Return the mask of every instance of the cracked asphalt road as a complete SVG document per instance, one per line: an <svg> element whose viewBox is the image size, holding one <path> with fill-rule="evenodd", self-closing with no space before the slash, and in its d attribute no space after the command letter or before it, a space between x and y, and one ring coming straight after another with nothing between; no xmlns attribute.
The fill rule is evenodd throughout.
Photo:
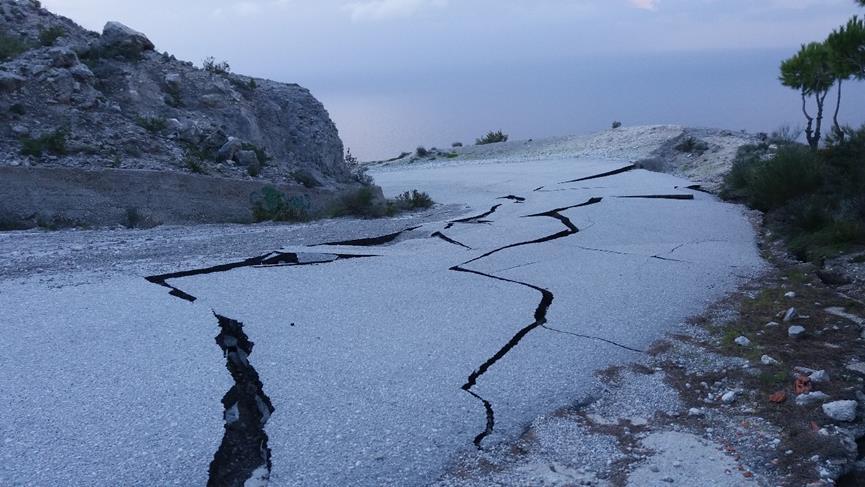
<svg viewBox="0 0 865 487"><path fill-rule="evenodd" d="M233 386L220 347L213 342L218 330L212 312L244 323L244 332L256 346L250 359L275 410L265 425L272 461L271 485L421 485L434 481L461 451L513 438L534 418L593 393L593 371L628 360L678 322L703 310L761 267L753 232L740 210L692 189L680 178L637 170L617 171L628 164L572 160L523 163L384 167L373 174L389 195L418 187L441 203L467 205L464 212L432 212L395 221L333 223L283 232L282 251L309 265L250 265L207 274L190 273L166 279L166 284L196 298L193 303L169 294L169 289L143 280L155 266L163 275L240 261L277 250L272 234L228 232L243 254L195 255L186 266L175 254L170 265L120 263L105 271L100 261L52 280L50 269L33 276L12 272L0 282L0 307L9 353L1 357L0 389L16 391L0 415L0 483L15 485L203 485L223 434L223 395ZM19 240L63 247L65 231L38 238L27 232ZM200 241L220 242L217 226L210 236L199 232ZM362 259L332 259L322 255L373 255ZM13 245L15 237L5 236L0 245ZM564 191L531 191L541 186ZM160 238L156 228L143 236ZM628 198L655 195L677 198Z"/></svg>

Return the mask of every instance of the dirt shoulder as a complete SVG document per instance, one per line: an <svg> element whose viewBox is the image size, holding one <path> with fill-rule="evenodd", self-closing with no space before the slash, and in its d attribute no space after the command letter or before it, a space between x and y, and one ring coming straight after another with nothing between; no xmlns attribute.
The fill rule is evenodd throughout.
<svg viewBox="0 0 865 487"><path fill-rule="evenodd" d="M516 442L463 456L438 485L609 485L620 486L709 485L740 486L865 485L865 417L863 385L865 378L865 290L863 254L835 258L833 275L847 277L839 281L827 277L827 269L791 260L771 235L761 229L761 247L769 265L764 275L751 281L704 313L680 325L677 331L650 347L641 362L606 370L596 375L597 389L577 404L536 419Z"/></svg>

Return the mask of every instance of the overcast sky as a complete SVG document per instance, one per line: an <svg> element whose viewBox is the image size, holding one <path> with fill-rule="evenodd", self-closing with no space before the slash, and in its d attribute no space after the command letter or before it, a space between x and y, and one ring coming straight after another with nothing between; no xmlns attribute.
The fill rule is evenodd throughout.
<svg viewBox="0 0 865 487"><path fill-rule="evenodd" d="M349 145L360 148L361 155L382 156L400 147L412 148L423 137L467 137L489 128L513 129L516 136L531 137L595 130L611 116L644 121L718 124L771 131L766 125L795 118L796 110L796 93L783 91L777 84L777 63L804 42L820 39L860 10L852 0L244 0L42 0L44 6L98 32L107 20L117 20L147 34L160 50L197 63L209 55L229 62L235 72L305 85L324 101ZM630 99L658 98L656 107L621 101L621 93L637 91ZM573 116L589 100L602 120ZM688 96L707 103L679 104L683 92L701 87ZM501 108L501 100L517 98L521 107ZM499 84L501 97L482 96ZM583 91L583 98L571 97L568 91ZM617 92L604 88L616 80ZM679 68L687 78L676 78Z"/></svg>
<svg viewBox="0 0 865 487"><path fill-rule="evenodd" d="M463 65L468 63L568 57L583 54L741 48L795 47L805 40L819 39L856 11L851 0L243 0L44 0L43 5L97 31L108 20L118 20L148 34L159 48L195 62L208 55L227 60L239 71L262 75L282 75L297 78L355 73L359 67L388 70L423 70L434 64Z"/></svg>

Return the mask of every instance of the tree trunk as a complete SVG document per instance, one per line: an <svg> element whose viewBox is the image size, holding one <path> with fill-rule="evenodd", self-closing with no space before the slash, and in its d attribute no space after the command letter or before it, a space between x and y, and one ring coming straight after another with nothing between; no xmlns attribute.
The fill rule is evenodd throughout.
<svg viewBox="0 0 865 487"><path fill-rule="evenodd" d="M839 123L838 118L839 113L841 104L842 91L842 87L843 79L838 78L838 83L837 100L833 118L834 126L835 133L839 140L843 142L845 135Z"/></svg>
<svg viewBox="0 0 865 487"><path fill-rule="evenodd" d="M815 122L813 140L811 145L812 149L816 150L818 149L822 134L822 124L824 116L824 109L825 99L828 94L829 90L815 93L817 105L816 124Z"/></svg>
<svg viewBox="0 0 865 487"><path fill-rule="evenodd" d="M802 101L802 111L807 121L806 129L805 130L806 134L806 138L809 144L813 148L817 148L814 139L813 125L814 119L809 114L807 110L807 99L804 90L801 95Z"/></svg>

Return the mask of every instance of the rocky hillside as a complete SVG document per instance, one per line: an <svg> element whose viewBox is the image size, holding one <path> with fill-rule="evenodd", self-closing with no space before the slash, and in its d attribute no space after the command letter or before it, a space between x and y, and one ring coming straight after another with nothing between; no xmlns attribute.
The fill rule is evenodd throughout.
<svg viewBox="0 0 865 487"><path fill-rule="evenodd" d="M201 69L158 50L144 34L110 21L101 34L87 31L72 21L48 12L35 0L0 0L0 165L55 167L144 169L196 173L235 178L260 178L281 183L303 182L309 186L310 176L322 182L351 182L352 176L344 161L342 144L335 126L322 105L303 87L233 74L218 62Z"/></svg>

